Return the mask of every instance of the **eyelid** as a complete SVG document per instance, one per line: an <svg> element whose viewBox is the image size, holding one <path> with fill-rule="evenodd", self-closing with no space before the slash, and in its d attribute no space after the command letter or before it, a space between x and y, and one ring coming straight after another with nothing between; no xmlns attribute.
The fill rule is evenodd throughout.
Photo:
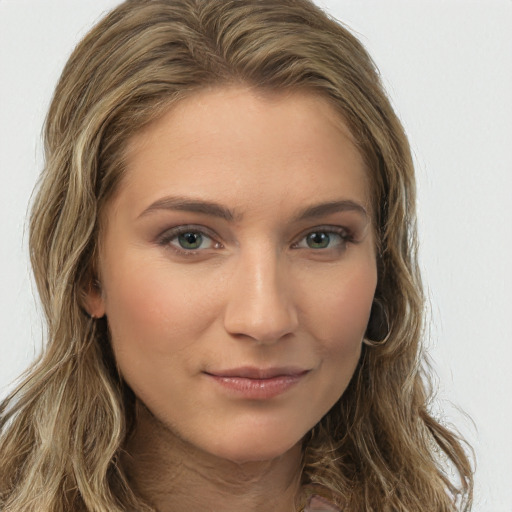
<svg viewBox="0 0 512 512"><path fill-rule="evenodd" d="M181 255L191 256L207 250L212 248L211 247L202 249L183 249L171 244L172 241L182 234L189 232L197 233L212 240L215 248L221 248L222 244L218 240L219 238L215 232L208 228L202 225L192 224L185 224L172 227L167 229L156 238L156 243L161 246L169 248Z"/></svg>
<svg viewBox="0 0 512 512"><path fill-rule="evenodd" d="M307 229L300 233L292 244L292 248L298 248L298 244L303 240L310 234L317 232L332 233L340 236L345 243L358 243L354 238L352 230L345 227L332 225L319 225Z"/></svg>
<svg viewBox="0 0 512 512"><path fill-rule="evenodd" d="M155 242L162 247L171 249L180 255L189 256L193 256L211 249L219 249L223 248L223 244L219 241L220 237L212 230L203 225L193 224L182 224L166 229L157 236ZM291 246L292 249L302 249L299 245L310 233L319 232L331 233L339 236L342 240L342 245L353 243L358 243L353 234L352 230L344 226L328 225L319 225L303 230L295 239ZM170 243L180 235L188 232L196 232L212 240L214 247L191 249L184 249ZM327 250L327 249L310 249L316 251Z"/></svg>

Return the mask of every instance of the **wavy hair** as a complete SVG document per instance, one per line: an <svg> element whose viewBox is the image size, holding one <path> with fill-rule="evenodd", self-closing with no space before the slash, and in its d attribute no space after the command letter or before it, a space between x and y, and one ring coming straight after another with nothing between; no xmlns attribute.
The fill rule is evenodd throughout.
<svg viewBox="0 0 512 512"><path fill-rule="evenodd" d="M123 176L126 141L183 97L205 87L237 83L265 90L306 89L329 99L349 125L369 170L378 242L378 282L375 301L360 362L345 394L304 440L303 485L321 486L333 500L353 511L441 511L470 510L472 492L472 470L462 439L439 423L429 412L430 387L421 349L424 301L416 257L415 179L408 141L382 87L377 69L362 45L351 33L308 0L127 0L103 19L75 48L58 82L45 125L45 162L30 218L30 256L47 323L47 343L41 356L26 372L20 384L0 406L0 508L5 512L58 512L71 511L111 512L154 510L132 491L120 462L120 454L132 426L134 396L119 376L111 352L106 319L91 320L83 310L84 296L94 283L101 214Z"/></svg>

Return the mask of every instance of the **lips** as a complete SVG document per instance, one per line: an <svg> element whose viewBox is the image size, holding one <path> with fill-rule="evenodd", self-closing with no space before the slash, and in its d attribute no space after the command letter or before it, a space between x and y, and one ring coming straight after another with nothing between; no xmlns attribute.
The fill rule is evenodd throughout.
<svg viewBox="0 0 512 512"><path fill-rule="evenodd" d="M208 373L220 377L237 377L251 379L269 379L281 376L290 376L303 374L309 370L296 367L277 367L264 369L253 367L241 367L239 368L231 369L207 372Z"/></svg>
<svg viewBox="0 0 512 512"><path fill-rule="evenodd" d="M273 398L285 393L304 379L310 370L301 368L293 367L258 368L252 367L241 367L239 368L229 369L205 372L205 375L215 383L222 391L234 396L251 400L264 400Z"/></svg>

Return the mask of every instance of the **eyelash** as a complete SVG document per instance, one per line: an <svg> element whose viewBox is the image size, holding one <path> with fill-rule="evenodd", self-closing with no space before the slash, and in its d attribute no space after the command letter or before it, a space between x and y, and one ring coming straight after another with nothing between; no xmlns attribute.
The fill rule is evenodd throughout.
<svg viewBox="0 0 512 512"><path fill-rule="evenodd" d="M302 249L298 246L302 241L306 240L308 236L315 234L337 235L340 239L340 249L342 250L346 249L346 245L350 243L356 243L353 234L346 228L334 226L317 226L302 233L299 238L298 241L292 244L292 248L297 249ZM313 251L330 250L338 248L336 247L319 248L315 249L311 247L302 247L305 249L309 249Z"/></svg>
<svg viewBox="0 0 512 512"><path fill-rule="evenodd" d="M334 226L317 226L304 232L299 236L297 241L290 245L292 249L308 249L314 251L323 251L337 249L342 250L346 249L347 244L356 242L351 232L345 228ZM203 226L193 225L182 225L170 229L164 232L157 240L158 245L170 248L180 255L187 257L192 257L209 248L185 249L171 243L176 240L180 236L189 233L199 235L207 238L211 240L213 244L213 249L222 249L223 245L215 240L216 236L215 234ZM311 247L298 247L311 234L318 234L335 235L340 238L340 247L313 248Z"/></svg>
<svg viewBox="0 0 512 512"><path fill-rule="evenodd" d="M221 243L215 241L216 235L205 228L206 227L195 225L182 225L170 229L164 232L157 240L158 245L170 248L180 255L186 256L187 257L196 255L204 249L195 250L181 248L178 246L171 243L180 236L188 233L197 234L212 240L215 249L219 249L223 247Z"/></svg>

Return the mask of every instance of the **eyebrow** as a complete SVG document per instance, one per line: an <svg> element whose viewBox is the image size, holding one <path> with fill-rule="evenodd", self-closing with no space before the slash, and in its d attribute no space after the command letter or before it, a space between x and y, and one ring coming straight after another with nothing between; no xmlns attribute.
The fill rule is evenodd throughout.
<svg viewBox="0 0 512 512"><path fill-rule="evenodd" d="M140 218L160 210L169 210L184 211L203 214L219 218L231 222L242 217L241 215L236 215L235 212L226 207L214 202L176 196L178 197L165 197L154 202L139 215ZM353 211L367 218L368 214L365 208L360 204L351 200L337 200L310 206L299 212L295 217L295 221L301 221L313 219L332 214L347 211Z"/></svg>
<svg viewBox="0 0 512 512"><path fill-rule="evenodd" d="M347 211L353 211L360 214L365 218L369 217L367 211L361 204L351 200L336 200L338 201L333 201L310 206L299 213L296 217L297 221L308 220L317 218L336 213Z"/></svg>
<svg viewBox="0 0 512 512"><path fill-rule="evenodd" d="M204 214L223 219L227 221L232 221L236 218L234 212L223 206L213 202L182 197L165 197L154 202L139 215L139 218L147 215L156 211L165 210L171 210L184 211Z"/></svg>

